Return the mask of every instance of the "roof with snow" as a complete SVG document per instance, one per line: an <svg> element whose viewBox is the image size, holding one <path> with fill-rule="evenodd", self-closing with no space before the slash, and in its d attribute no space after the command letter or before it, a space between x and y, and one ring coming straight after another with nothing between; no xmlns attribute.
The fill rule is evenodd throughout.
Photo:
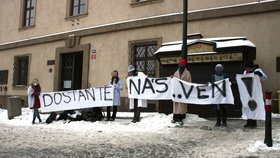
<svg viewBox="0 0 280 158"><path fill-rule="evenodd" d="M210 38L192 39L188 39L187 41L187 45L189 46L196 43L212 43L216 45L216 48L222 48L239 47L243 47L241 46L248 47L256 47L254 44L245 37L218 37L216 38ZM159 49L154 53L155 55L161 52L176 52L181 51L182 47L182 41L175 41L173 42L163 43ZM213 53L217 53L215 52L202 52L203 54L208 53L206 54ZM197 54L202 54L200 53L194 53Z"/></svg>

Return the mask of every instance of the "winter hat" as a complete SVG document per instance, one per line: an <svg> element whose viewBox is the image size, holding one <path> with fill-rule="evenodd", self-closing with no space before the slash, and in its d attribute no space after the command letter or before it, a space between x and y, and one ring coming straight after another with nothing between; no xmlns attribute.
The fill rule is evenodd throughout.
<svg viewBox="0 0 280 158"><path fill-rule="evenodd" d="M133 65L129 65L128 68L128 72L133 72L135 69Z"/></svg>
<svg viewBox="0 0 280 158"><path fill-rule="evenodd" d="M222 70L224 69L223 66L221 64L217 64L215 67L215 71L218 72L224 71Z"/></svg>
<svg viewBox="0 0 280 158"><path fill-rule="evenodd" d="M184 63L186 63L186 60L184 59L180 59L179 62L179 64Z"/></svg>

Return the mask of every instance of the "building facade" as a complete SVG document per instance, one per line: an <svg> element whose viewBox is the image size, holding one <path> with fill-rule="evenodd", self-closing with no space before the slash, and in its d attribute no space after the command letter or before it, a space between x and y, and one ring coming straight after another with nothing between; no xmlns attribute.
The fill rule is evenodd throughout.
<svg viewBox="0 0 280 158"><path fill-rule="evenodd" d="M159 49L162 43L182 40L183 0L120 0L116 1L108 0L62 0L58 1L52 0L45 1L31 0L4 0L0 6L0 82L1 98L12 95L26 96L26 89L34 78L38 78L44 92L48 92L83 88L101 86L109 82L111 70L118 70L120 78L125 81L128 65L132 64L140 68L151 77L159 77L161 64L153 54ZM235 37L244 36L256 46L256 63L261 66L270 79L263 83L263 89L272 91L275 98L280 87L279 79L280 75L280 47L278 43L280 35L280 0L274 0L213 0L205 2L204 0L188 0L189 6L188 34L199 33L205 38L220 37ZM122 92L123 110L127 109L127 92L125 88ZM151 109L154 111L158 109L158 102L151 101ZM198 69L194 71L204 71Z"/></svg>

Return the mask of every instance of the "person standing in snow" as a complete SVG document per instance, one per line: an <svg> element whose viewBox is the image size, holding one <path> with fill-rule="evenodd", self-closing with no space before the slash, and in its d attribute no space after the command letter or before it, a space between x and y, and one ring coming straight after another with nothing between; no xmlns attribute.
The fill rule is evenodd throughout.
<svg viewBox="0 0 280 158"><path fill-rule="evenodd" d="M183 125L183 120L185 117L187 110L187 105L186 103L174 102L173 103L173 118L171 122L174 123L178 122L181 125ZM192 82L192 80L190 72L187 70L186 65L186 60L184 59L180 59L179 62L179 66L178 70L174 73L173 77L178 78L184 81L188 82Z"/></svg>
<svg viewBox="0 0 280 158"><path fill-rule="evenodd" d="M258 75L261 81L267 80L268 78L267 76L258 65L254 65L254 63L252 62L249 62L245 63L245 70L243 74L255 73L253 74ZM256 128L257 126L257 120L249 119L247 119L247 121L245 125L244 124L244 128Z"/></svg>
<svg viewBox="0 0 280 158"><path fill-rule="evenodd" d="M134 116L132 121L131 122L135 123L140 121L140 118L141 108L147 108L147 100L139 99L130 99L130 101L129 108L134 110ZM135 69L133 65L129 65L128 70L129 75L127 76L146 76L143 72L139 72L136 70Z"/></svg>
<svg viewBox="0 0 280 158"><path fill-rule="evenodd" d="M216 107L216 118L217 118L215 126L227 126L227 122L226 109L226 105L222 104L217 104ZM210 81L211 83L222 80L228 78L229 78L227 74L224 73L224 68L221 64L217 64L215 67L215 73L211 76ZM222 125L221 123L222 121Z"/></svg>
<svg viewBox="0 0 280 158"><path fill-rule="evenodd" d="M41 89L38 79L34 79L32 84L28 87L27 91L28 97L28 102L29 108L33 109L33 117L32 124L35 124L35 120L37 117L40 123L42 122L42 121L40 117L39 110L38 110L41 106L39 97L41 93Z"/></svg>
<svg viewBox="0 0 280 158"><path fill-rule="evenodd" d="M111 111L110 113L111 106L108 106L107 109L107 116L106 121L114 121L116 117L117 109L118 105L119 107L121 102L120 97L120 91L123 89L122 82L119 78L118 76L118 72L117 70L113 70L111 74L112 77L110 81L109 80L109 85L114 86L113 101L113 113L111 118Z"/></svg>

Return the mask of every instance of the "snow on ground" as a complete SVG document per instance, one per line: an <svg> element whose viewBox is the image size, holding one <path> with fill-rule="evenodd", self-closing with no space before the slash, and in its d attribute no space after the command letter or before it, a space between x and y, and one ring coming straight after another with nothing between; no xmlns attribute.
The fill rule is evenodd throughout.
<svg viewBox="0 0 280 158"><path fill-rule="evenodd" d="M33 115L32 110L26 108L22 108L22 115L9 120L7 114L7 110L0 109L0 125L5 124L11 126L22 126L28 129L32 130L32 126L40 127L43 129L54 129L67 130L71 132L82 133L90 131L102 132L107 134L119 132L121 133L124 132L157 133L168 132L168 130L176 126L171 123L172 115L168 115L156 113L141 113L141 121L137 123L131 123L133 112L118 112L116 120L112 122L100 121L95 122L77 121L70 122L60 121L56 121L50 124L39 124L33 125L31 124ZM247 148L247 152L253 153L261 151L264 152L276 151L280 151L280 130L278 125L277 128L273 134L273 147L267 147L263 142L263 140L246 140L251 142ZM196 115L192 114L187 114L185 121L184 119L185 126L196 124L203 122L207 123L208 120L200 118ZM45 121L49 115L47 114L41 114L42 121ZM273 118L280 118L280 114L272 114ZM234 137L228 136L229 141L235 142ZM236 131L243 132L242 130L238 130ZM188 127L193 129L193 126Z"/></svg>
<svg viewBox="0 0 280 158"><path fill-rule="evenodd" d="M120 131L125 131L130 132L134 131L141 132L158 132L166 128L176 126L169 121L172 119L172 115L168 115L156 113L141 113L142 118L140 122L136 123L131 123L133 116L133 112L117 112L117 118L114 122L108 121L110 122L102 121L93 122L81 121L74 121L67 123L64 121L56 121L50 124L37 124L37 126L48 128L52 128L65 129L82 132L93 131L101 131L106 132L115 131L113 132ZM33 115L32 110L26 108L22 108L22 115L15 117L11 120L8 120L7 114L7 110L0 109L0 122L11 125L16 126L35 126L31 124ZM200 118L196 115L188 114L185 119L185 123L188 123L198 121L204 121L206 119ZM40 114L42 121L46 120L50 114ZM37 123L39 121L36 119Z"/></svg>

